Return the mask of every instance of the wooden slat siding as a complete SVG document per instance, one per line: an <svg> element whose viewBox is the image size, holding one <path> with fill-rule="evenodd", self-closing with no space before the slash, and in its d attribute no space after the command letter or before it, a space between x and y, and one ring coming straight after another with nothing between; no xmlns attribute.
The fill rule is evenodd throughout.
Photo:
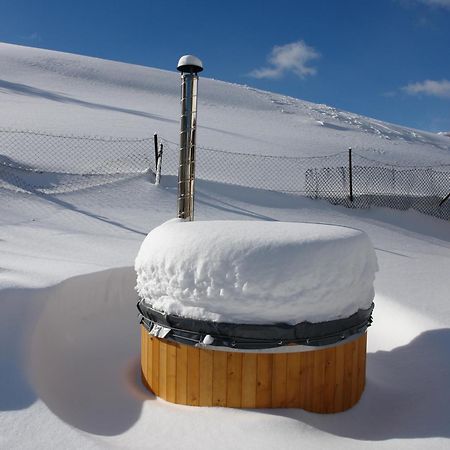
<svg viewBox="0 0 450 450"><path fill-rule="evenodd" d="M256 408L270 408L272 405L272 374L273 358L273 354L265 354L261 353L257 355L257 378L256 401Z"/></svg>
<svg viewBox="0 0 450 450"><path fill-rule="evenodd" d="M189 346L187 356L188 354L187 365L187 404L194 406L199 406L199 385L200 381L199 370L200 362L199 355L200 349L190 346Z"/></svg>
<svg viewBox="0 0 450 450"><path fill-rule="evenodd" d="M227 398L226 402L228 407L240 408L242 403L242 353L232 352L227 353Z"/></svg>
<svg viewBox="0 0 450 450"><path fill-rule="evenodd" d="M336 348L332 346L332 348L325 350L325 357L324 380L324 413L331 413L335 412L335 407L334 403L335 393L336 367Z"/></svg>
<svg viewBox="0 0 450 450"><path fill-rule="evenodd" d="M152 388L153 392L160 397L160 369L159 371L160 365L160 359L159 355L160 351L160 342L158 338L148 336L152 344L152 364L151 368L153 381Z"/></svg>
<svg viewBox="0 0 450 450"><path fill-rule="evenodd" d="M257 375L257 354L253 353L244 353L242 361L242 408L255 408L256 406Z"/></svg>
<svg viewBox="0 0 450 450"><path fill-rule="evenodd" d="M213 406L226 406L227 392L227 382L226 378L227 372L227 352L219 351L214 351L213 354Z"/></svg>
<svg viewBox="0 0 450 450"><path fill-rule="evenodd" d="M173 343L150 336L145 330L141 330L141 370L144 384L158 396L174 403L208 406L212 405L249 408L298 407L315 412L338 412L350 408L359 400L365 385L366 337L365 333L354 341L325 349L299 353L282 354L246 353L211 351Z"/></svg>
<svg viewBox="0 0 450 450"><path fill-rule="evenodd" d="M359 348L359 344L360 338L354 341L354 351L352 355L352 372L351 405L355 405L359 398L358 393L359 380L358 377Z"/></svg>
<svg viewBox="0 0 450 450"><path fill-rule="evenodd" d="M354 381L353 372L353 367L354 355L356 351L355 340L347 344L344 354L344 392L343 405L344 409L349 409L352 405L352 385Z"/></svg>
<svg viewBox="0 0 450 450"><path fill-rule="evenodd" d="M358 360L357 365L357 372L356 377L357 381L356 386L357 384L357 392L355 400L355 404L359 400L364 389L365 375L366 346L366 341L367 335L365 332L364 335L359 338L357 342L357 356Z"/></svg>
<svg viewBox="0 0 450 450"><path fill-rule="evenodd" d="M176 365L177 374L176 383L176 403L185 405L187 402L187 368L188 350L188 346L184 345L180 345L177 351L177 358Z"/></svg>
<svg viewBox="0 0 450 450"><path fill-rule="evenodd" d="M177 375L176 371L177 349L178 344L167 342L167 371L166 394L166 400L170 402L175 403L176 399L176 381Z"/></svg>
<svg viewBox="0 0 450 450"><path fill-rule="evenodd" d="M199 404L203 406L212 406L213 404L213 352L209 350L200 350L200 358L199 365L200 369L199 380L200 384L199 389Z"/></svg>
<svg viewBox="0 0 450 450"><path fill-rule="evenodd" d="M344 362L346 349L347 348L346 344L342 344L335 347L336 358L335 371L335 385L334 404L335 412L344 411L344 384L345 366Z"/></svg>
<svg viewBox="0 0 450 450"><path fill-rule="evenodd" d="M159 396L166 400L167 397L167 346L166 341L161 339L159 342L159 392Z"/></svg>
<svg viewBox="0 0 450 450"><path fill-rule="evenodd" d="M288 353L287 356L287 367L286 400L286 407L300 407L300 375L301 353Z"/></svg>
<svg viewBox="0 0 450 450"><path fill-rule="evenodd" d="M358 367L359 371L358 376L358 387L359 397L361 397L363 391L364 391L366 379L366 364L367 342L367 332L359 339L359 355L358 353L359 360Z"/></svg>
<svg viewBox="0 0 450 450"><path fill-rule="evenodd" d="M147 383L151 385L147 372L148 363L147 365L148 358L147 356L148 354L148 340L146 336L147 331L141 324L141 372Z"/></svg>
<svg viewBox="0 0 450 450"><path fill-rule="evenodd" d="M153 377L152 365L153 351L153 344L152 340L148 337L148 333L145 329L146 348L147 352L146 353L146 375L147 381L150 386L153 386L154 382Z"/></svg>
<svg viewBox="0 0 450 450"><path fill-rule="evenodd" d="M301 360L302 362L300 371L301 383L300 387L301 391L301 399L300 404L303 409L310 411L312 410L313 392L313 382L314 356L314 352L308 351L301 354Z"/></svg>
<svg viewBox="0 0 450 450"><path fill-rule="evenodd" d="M313 380L312 379L313 392L311 402L311 410L319 412L324 412L324 405L325 383L325 373L326 355L327 349L312 352L314 356L313 368L312 372Z"/></svg>
<svg viewBox="0 0 450 450"><path fill-rule="evenodd" d="M273 355L273 360L272 383L272 399L271 403L273 408L282 408L286 407L286 394L287 372L287 353L278 353Z"/></svg>

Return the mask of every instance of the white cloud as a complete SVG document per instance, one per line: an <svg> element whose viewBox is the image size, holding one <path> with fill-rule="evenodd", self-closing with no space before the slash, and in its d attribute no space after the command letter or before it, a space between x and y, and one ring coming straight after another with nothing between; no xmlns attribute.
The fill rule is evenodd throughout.
<svg viewBox="0 0 450 450"><path fill-rule="evenodd" d="M411 83L406 86L402 88L405 92L411 95L418 95L422 94L432 96L443 98L450 98L450 81L445 79L440 81L428 80L422 81L424 82Z"/></svg>
<svg viewBox="0 0 450 450"><path fill-rule="evenodd" d="M311 61L318 59L321 55L312 47L308 46L303 40L280 46L274 46L270 54L267 59L269 66L253 70L249 75L256 78L267 78L276 79L281 77L286 73L291 72L302 78L311 75L317 74L317 69L308 65Z"/></svg>

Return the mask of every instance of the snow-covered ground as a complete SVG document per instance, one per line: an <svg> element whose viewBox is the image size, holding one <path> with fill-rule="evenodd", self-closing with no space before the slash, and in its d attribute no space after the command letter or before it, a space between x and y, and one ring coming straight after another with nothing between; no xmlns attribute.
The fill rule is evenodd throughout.
<svg viewBox="0 0 450 450"><path fill-rule="evenodd" d="M139 327L137 323L134 259L147 232L176 215L176 186L172 178L163 177L162 186L154 186L149 176L141 175L120 182L58 195L39 196L0 191L0 449L64 448L322 448L448 448L450 435L450 228L447 222L416 213L380 209L351 210L300 197L203 181L197 182L196 219L256 220L323 223L357 228L367 233L375 247L379 268L375 282L375 312L368 342L367 387L360 402L351 411L326 417L297 410L243 410L181 407L156 399L143 389L139 380ZM0 126L63 133L139 137L157 132L171 141L178 138L179 82L177 73L4 44L0 48ZM327 107L202 77L200 81L199 138L200 145L265 154L304 155L331 154L351 146L376 157L419 164L449 162L449 138L388 124Z"/></svg>

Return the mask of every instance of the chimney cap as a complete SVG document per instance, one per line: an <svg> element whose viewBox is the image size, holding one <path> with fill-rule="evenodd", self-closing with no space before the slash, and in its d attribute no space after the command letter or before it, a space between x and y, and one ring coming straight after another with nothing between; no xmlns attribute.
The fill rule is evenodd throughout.
<svg viewBox="0 0 450 450"><path fill-rule="evenodd" d="M177 68L180 72L190 72L197 73L202 71L203 69L203 65L201 60L197 57L193 55L183 55L179 60Z"/></svg>

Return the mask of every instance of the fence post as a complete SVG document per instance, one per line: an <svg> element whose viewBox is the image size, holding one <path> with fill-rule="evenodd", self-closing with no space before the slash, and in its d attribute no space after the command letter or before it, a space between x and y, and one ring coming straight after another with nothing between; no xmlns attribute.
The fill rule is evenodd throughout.
<svg viewBox="0 0 450 450"><path fill-rule="evenodd" d="M349 194L350 202L353 202L353 189L352 170L352 150L353 149L349 148L348 153L349 174Z"/></svg>
<svg viewBox="0 0 450 450"><path fill-rule="evenodd" d="M445 202L450 198L450 192L440 201L439 206L440 208L444 203Z"/></svg>
<svg viewBox="0 0 450 450"><path fill-rule="evenodd" d="M155 171L157 170L158 156L158 138L157 133L154 133L154 147L155 167Z"/></svg>
<svg viewBox="0 0 450 450"><path fill-rule="evenodd" d="M160 183L161 174L162 162L163 149L163 145L164 144L160 143L160 149L158 153L156 167L156 172L155 185L159 185Z"/></svg>

